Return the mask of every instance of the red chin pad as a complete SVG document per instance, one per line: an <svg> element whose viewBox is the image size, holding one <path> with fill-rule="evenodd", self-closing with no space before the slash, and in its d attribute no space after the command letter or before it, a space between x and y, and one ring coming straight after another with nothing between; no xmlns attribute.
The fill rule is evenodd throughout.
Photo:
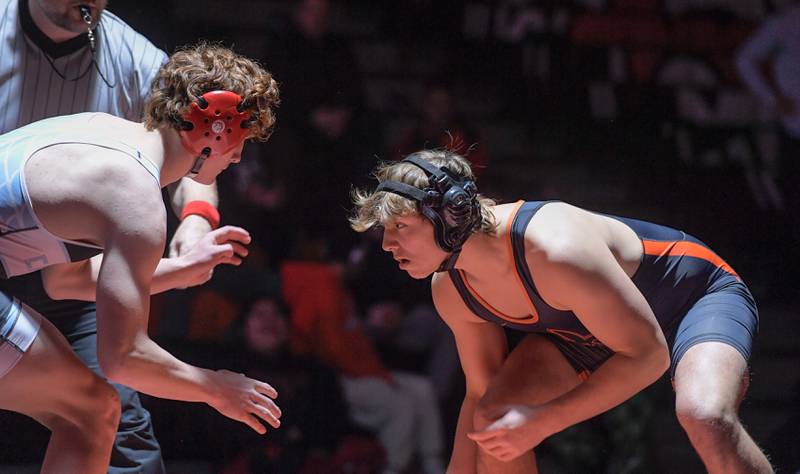
<svg viewBox="0 0 800 474"><path fill-rule="evenodd" d="M250 112L237 110L242 102L241 96L229 91L212 91L204 94L196 101L192 103L190 112L183 116L183 120L192 124L192 129L179 131L183 146L196 155L200 155L205 148L209 148L211 152L210 157L230 152L238 146L247 138L249 131L247 122L250 118Z"/></svg>

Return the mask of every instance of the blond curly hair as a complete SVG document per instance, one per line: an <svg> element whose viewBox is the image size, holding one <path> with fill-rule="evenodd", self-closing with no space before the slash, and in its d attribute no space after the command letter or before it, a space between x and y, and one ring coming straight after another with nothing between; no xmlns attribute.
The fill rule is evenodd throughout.
<svg viewBox="0 0 800 474"><path fill-rule="evenodd" d="M196 45L186 47L173 54L165 64L161 67L151 85L149 97L145 105L144 122L148 130L166 127L178 128L175 118L184 116L190 109L190 104L207 92L217 90L228 90L241 96L252 118L249 130L249 138L264 141L271 135L276 119L274 110L280 102L278 86L271 73L267 71L256 62L237 54L231 50L222 46L202 42Z"/></svg>
<svg viewBox="0 0 800 474"><path fill-rule="evenodd" d="M364 232L373 227L383 225L394 217L420 213L419 203L394 193L382 191L378 192L357 189L352 192L354 209L349 221L352 228L358 232ZM423 189L429 185L429 178L419 167L404 161L382 162L372 172L379 182L396 181ZM420 157L438 167L443 167L463 178L475 179L469 161L460 155L448 149L421 150L413 154ZM474 232L493 234L497 227L497 221L490 208L496 204L494 200L478 194L478 199L481 215L481 222Z"/></svg>

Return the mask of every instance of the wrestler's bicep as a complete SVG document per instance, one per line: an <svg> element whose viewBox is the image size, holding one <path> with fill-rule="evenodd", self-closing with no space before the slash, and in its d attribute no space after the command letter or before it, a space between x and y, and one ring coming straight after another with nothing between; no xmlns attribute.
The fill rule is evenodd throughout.
<svg viewBox="0 0 800 474"><path fill-rule="evenodd" d="M615 352L634 355L646 350L654 343L663 344L663 335L653 312L644 296L614 258L609 249L596 239L586 239L572 244L570 252L554 252L532 264L529 257L529 265L539 276L537 287L545 301L562 309L573 312L587 329L599 340Z"/></svg>

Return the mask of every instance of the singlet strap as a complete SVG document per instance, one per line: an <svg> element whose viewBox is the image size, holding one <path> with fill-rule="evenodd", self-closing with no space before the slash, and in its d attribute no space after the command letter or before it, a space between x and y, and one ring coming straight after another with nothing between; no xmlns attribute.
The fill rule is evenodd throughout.
<svg viewBox="0 0 800 474"><path fill-rule="evenodd" d="M118 142L120 146L126 148L117 150L127 154L135 159L139 164L143 166L154 179L159 187L161 187L160 180L160 170L156 164L139 150L139 149L122 142Z"/></svg>
<svg viewBox="0 0 800 474"><path fill-rule="evenodd" d="M518 282L525 293L531 309L535 312L538 304L546 304L541 297L536 289L527 261L525 253L525 233L528 225L535 214L546 204L553 201L532 201L523 203L518 208L510 227L508 234L510 241L510 247L515 267ZM532 314L538 318L537 313Z"/></svg>
<svg viewBox="0 0 800 474"><path fill-rule="evenodd" d="M542 301L532 284L531 276L526 262L524 248L524 236L525 230L532 217L545 202L529 202L519 201L508 221L508 239L509 259L514 260L516 278L526 298L531 314L525 318L516 319L503 314L498 311L481 298L469 285L463 272L459 270L452 270L448 271L451 280L466 306L476 315L485 320L504 326L526 329L538 322L537 302Z"/></svg>
<svg viewBox="0 0 800 474"><path fill-rule="evenodd" d="M160 188L160 170L158 166L138 149L124 142L111 140L98 140L94 138L90 141L82 142L80 141L70 140L71 143L78 143L92 145L121 152L135 159L154 179Z"/></svg>
<svg viewBox="0 0 800 474"><path fill-rule="evenodd" d="M536 308L536 302L537 298L532 297L530 289L532 280L527 264L524 245L525 241L525 233L528 224L533 216L544 203L537 201L529 202L519 201L516 206L513 213L513 218L508 220L508 228L506 233L508 240L509 260L514 262L515 270L515 278L526 298L526 302L530 310L530 314L534 322L539 321L538 312Z"/></svg>
<svg viewBox="0 0 800 474"><path fill-rule="evenodd" d="M502 326L506 326L512 323L497 315L478 300L468 288L464 278L460 270L451 269L447 272L451 280L466 306L476 315L482 319Z"/></svg>

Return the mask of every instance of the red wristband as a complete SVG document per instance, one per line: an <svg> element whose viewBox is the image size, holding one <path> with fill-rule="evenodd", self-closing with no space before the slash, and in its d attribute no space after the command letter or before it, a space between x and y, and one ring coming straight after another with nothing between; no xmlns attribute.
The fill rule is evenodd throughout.
<svg viewBox="0 0 800 474"><path fill-rule="evenodd" d="M207 220L213 229L218 229L220 222L220 215L217 209L207 202L198 200L188 202L183 209L180 218L182 222L188 215L197 215L202 217Z"/></svg>

